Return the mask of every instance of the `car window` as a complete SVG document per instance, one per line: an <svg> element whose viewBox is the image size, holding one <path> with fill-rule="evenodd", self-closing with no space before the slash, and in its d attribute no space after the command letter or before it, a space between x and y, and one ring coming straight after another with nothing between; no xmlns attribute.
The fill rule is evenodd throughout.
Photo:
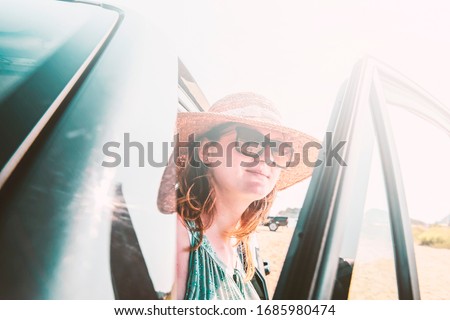
<svg viewBox="0 0 450 320"><path fill-rule="evenodd" d="M420 290L422 299L450 299L450 293L448 289L450 285L450 278L447 271L450 261L450 207L448 203L448 183L450 179L450 137L447 131L406 110L395 105L391 105L389 111L392 124L393 134L397 146L399 161L401 168L412 231Z"/></svg>
<svg viewBox="0 0 450 320"><path fill-rule="evenodd" d="M46 2L40 3L26 2L23 7L2 2L0 13L0 141L2 147L0 153L1 187L8 172L3 172L4 168L8 163L14 165L20 158L40 131L80 78L118 20L117 12L87 5Z"/></svg>
<svg viewBox="0 0 450 320"><path fill-rule="evenodd" d="M187 111L192 112L204 111L209 109L209 103L195 80L187 68L182 61L178 58L178 103L179 101L178 111L183 112Z"/></svg>
<svg viewBox="0 0 450 320"><path fill-rule="evenodd" d="M31 16L29 9L19 10L13 6L8 6L8 3L2 3L1 17L0 50L0 63L1 67L0 80L0 101L25 80L41 65L66 41L87 22L92 12L86 9L78 10L69 17L68 12L62 7L57 10L47 11L45 17L36 14ZM64 24L64 28L55 28L55 24ZM38 11L43 9L36 5Z"/></svg>
<svg viewBox="0 0 450 320"><path fill-rule="evenodd" d="M397 299L398 297L394 254L392 245L391 226L389 212L384 183L382 167L378 146L375 145L372 155L366 197L362 217L359 218L358 228L347 227L340 256L350 262L353 270L349 278L350 282L348 295L348 299ZM347 224L355 224L353 220ZM347 295L342 298L346 299Z"/></svg>

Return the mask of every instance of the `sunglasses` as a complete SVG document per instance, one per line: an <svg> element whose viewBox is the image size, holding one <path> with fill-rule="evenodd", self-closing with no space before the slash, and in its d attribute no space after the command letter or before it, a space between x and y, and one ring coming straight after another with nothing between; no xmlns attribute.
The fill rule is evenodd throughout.
<svg viewBox="0 0 450 320"><path fill-rule="evenodd" d="M236 143L235 150L242 154L256 159L264 154L265 159L267 159L270 151L272 160L271 163L274 163L277 167L284 168L288 167L294 153L294 150L291 142L284 142L270 139L270 134L264 135L258 131L248 127L240 127L235 127L236 135Z"/></svg>

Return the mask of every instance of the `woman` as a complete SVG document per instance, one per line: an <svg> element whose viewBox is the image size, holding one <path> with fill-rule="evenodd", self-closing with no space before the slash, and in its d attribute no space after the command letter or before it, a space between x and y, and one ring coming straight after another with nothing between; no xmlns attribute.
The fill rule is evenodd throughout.
<svg viewBox="0 0 450 320"><path fill-rule="evenodd" d="M297 157L303 153L302 147L308 142L316 140L300 132L281 125L279 113L266 98L252 93L241 93L225 97L213 105L206 113L179 113L177 121L177 128L180 142L191 142L183 147L179 144L175 154L178 167L177 178L177 194L176 205L178 214L177 231L177 299L260 299L251 281L255 273L252 253L249 247L250 236L265 218L271 206L277 191L288 187L310 176L312 169L307 167ZM308 157L311 162L317 155L317 149L312 149Z"/></svg>

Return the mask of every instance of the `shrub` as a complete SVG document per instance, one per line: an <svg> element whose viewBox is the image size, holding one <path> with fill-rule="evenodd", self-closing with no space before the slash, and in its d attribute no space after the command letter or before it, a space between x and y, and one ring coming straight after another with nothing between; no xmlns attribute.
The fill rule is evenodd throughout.
<svg viewBox="0 0 450 320"><path fill-rule="evenodd" d="M436 248L443 248L450 249L450 227L440 226L436 225L430 227L422 232L418 233L417 238L419 244ZM413 233L414 235L414 230Z"/></svg>
<svg viewBox="0 0 450 320"><path fill-rule="evenodd" d="M421 242L419 238L421 234L422 234L427 230L426 227L420 226L412 226L412 232L413 238L415 243L420 244L421 244Z"/></svg>

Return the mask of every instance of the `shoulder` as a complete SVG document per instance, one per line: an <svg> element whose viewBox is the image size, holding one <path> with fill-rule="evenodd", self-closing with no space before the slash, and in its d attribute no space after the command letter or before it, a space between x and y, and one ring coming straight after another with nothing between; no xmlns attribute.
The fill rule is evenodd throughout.
<svg viewBox="0 0 450 320"><path fill-rule="evenodd" d="M183 299L185 294L186 288L186 284L188 276L190 245L189 231L183 222L181 217L177 215L177 241L176 239L177 247L176 265L177 285L177 299Z"/></svg>
<svg viewBox="0 0 450 320"><path fill-rule="evenodd" d="M188 250L190 246L190 242L189 231L187 227L180 216L178 214L177 216L177 226L176 224L177 231L176 229L177 237L177 246L187 247Z"/></svg>

